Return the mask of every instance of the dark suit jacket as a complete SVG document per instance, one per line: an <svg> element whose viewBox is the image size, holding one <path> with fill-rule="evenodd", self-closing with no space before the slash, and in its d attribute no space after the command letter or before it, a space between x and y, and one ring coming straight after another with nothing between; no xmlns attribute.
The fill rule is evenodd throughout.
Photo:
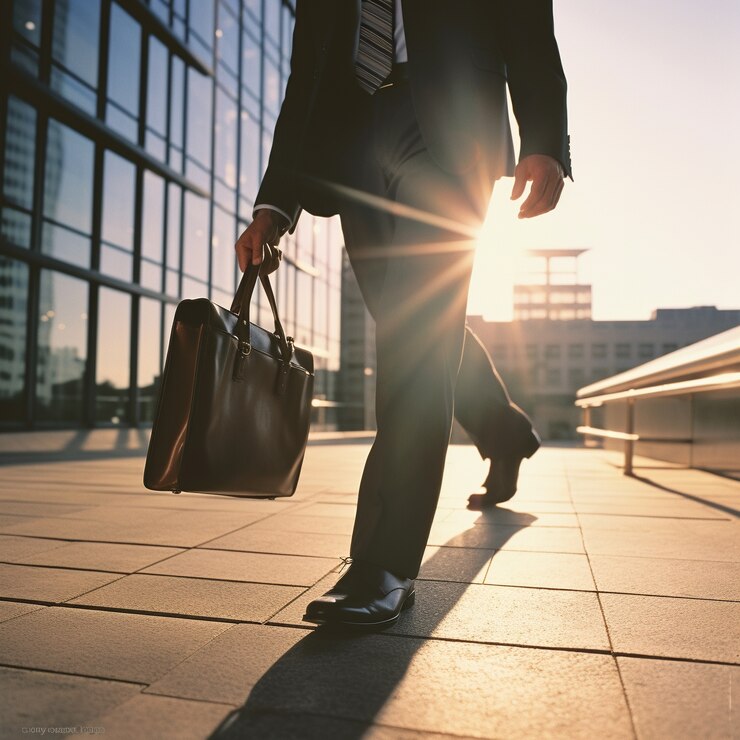
<svg viewBox="0 0 740 740"><path fill-rule="evenodd" d="M409 61L409 84L419 126L426 146L441 167L452 172L464 172L483 159L492 178L513 174L514 158L506 94L507 82L521 137L520 158L535 153L556 157L570 176L569 138L567 134L566 83L553 30L552 0L401 0ZM296 217L302 207L317 215L332 215L337 207L326 190L314 187L317 180L334 180L341 144L357 110L358 88L353 77L353 59L359 0L297 0L290 78L275 131L269 163L255 202L274 205Z"/></svg>

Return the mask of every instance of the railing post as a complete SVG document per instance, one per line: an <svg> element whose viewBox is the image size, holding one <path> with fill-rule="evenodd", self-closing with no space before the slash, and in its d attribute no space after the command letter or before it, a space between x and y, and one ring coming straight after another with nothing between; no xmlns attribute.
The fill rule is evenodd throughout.
<svg viewBox="0 0 740 740"><path fill-rule="evenodd" d="M634 440L628 438L625 443L624 475L633 475ZM626 431L629 434L634 434L634 408L635 400L631 398L627 400L627 408Z"/></svg>

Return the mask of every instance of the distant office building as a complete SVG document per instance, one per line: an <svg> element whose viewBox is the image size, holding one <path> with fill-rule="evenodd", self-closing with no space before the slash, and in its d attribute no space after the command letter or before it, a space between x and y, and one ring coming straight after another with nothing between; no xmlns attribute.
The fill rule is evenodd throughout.
<svg viewBox="0 0 740 740"><path fill-rule="evenodd" d="M179 300L204 296L229 307L239 277L232 245L251 218L253 201L270 149L272 134L288 73L295 3L281 0L5 0L0 7L0 52L5 70L0 99L1 228L0 233L0 428L145 424L151 421L171 320ZM316 397L327 402L320 415L326 426L334 423L340 333L341 235L337 223L302 214L296 234L286 239L284 264L274 278L282 319L298 344L312 348L316 359ZM271 327L269 308L262 297L255 306L252 319Z"/></svg>
<svg viewBox="0 0 740 740"><path fill-rule="evenodd" d="M478 316L468 316L468 322L489 351L515 400L532 415L539 430L547 438L553 439L574 437L580 414L573 404L576 390L590 383L616 374L740 324L740 310L720 310L712 306L681 309L659 309L653 312L651 319L642 321L534 320L507 322L489 322Z"/></svg>
<svg viewBox="0 0 740 740"><path fill-rule="evenodd" d="M740 324L740 310L720 310L713 306L678 309L656 309L649 320L623 321L596 321L591 319L591 286L579 283L576 268L577 257L587 250L533 250L528 253L543 265L543 269L535 272L531 282L514 287L516 320L508 322L490 322L479 316L468 316L468 323L487 348L513 397L533 418L540 433L547 439L573 439L580 417L574 403L576 390L590 383L616 374ZM345 270L342 295L343 336L352 336L352 343L343 347L340 377L340 398L355 410L341 417L345 429L374 428L374 389L375 359L373 339L373 323L365 309L354 276ZM462 440L465 434L455 425L453 439Z"/></svg>
<svg viewBox="0 0 740 740"><path fill-rule="evenodd" d="M589 250L583 249L547 249L545 250L528 250L528 257L540 263L542 269L531 273L531 283L514 285L514 320L548 319L553 320L591 319L592 293L590 285L580 284L577 271L578 257Z"/></svg>
<svg viewBox="0 0 740 740"><path fill-rule="evenodd" d="M367 309L345 251L343 261L341 303L341 346L338 396L342 405L338 415L339 428L343 430L375 429L375 324Z"/></svg>

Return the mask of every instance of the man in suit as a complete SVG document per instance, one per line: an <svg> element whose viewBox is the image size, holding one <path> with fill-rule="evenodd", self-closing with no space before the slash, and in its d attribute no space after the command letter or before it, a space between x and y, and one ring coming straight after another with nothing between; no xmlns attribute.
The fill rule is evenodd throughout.
<svg viewBox="0 0 740 740"><path fill-rule="evenodd" d="M378 629L391 625L415 599L414 585L435 512L454 412L492 466L483 494L470 497L470 508L481 508L509 499L516 489L519 463L540 445L528 419L511 402L482 345L464 323L475 236L486 212L495 179L514 174L514 200L532 183L518 215L527 219L547 212L556 206L570 165L566 113L566 84L553 31L552 0L297 0L290 78L275 132L269 163L256 199L254 220L235 245L241 269L264 261L268 272L279 263L278 241L284 232L295 227L301 208L318 215L340 215L347 251L366 303L377 325L377 434L362 475L348 570L328 593L308 605L306 621ZM507 108L507 83L520 131L521 148L516 169Z"/></svg>

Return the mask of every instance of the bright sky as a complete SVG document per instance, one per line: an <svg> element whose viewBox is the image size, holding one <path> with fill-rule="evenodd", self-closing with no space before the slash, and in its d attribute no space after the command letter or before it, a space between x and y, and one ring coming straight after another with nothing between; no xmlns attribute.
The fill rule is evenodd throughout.
<svg viewBox="0 0 740 740"><path fill-rule="evenodd" d="M527 248L572 247L592 249L580 258L580 280L594 285L594 319L646 319L655 307L715 306L740 309L740 1L730 0L555 0L556 30L568 83L571 144L575 182L568 181L557 211L526 222L516 220L518 205L509 201L512 179L499 182L477 254L468 312L494 320L511 319L512 285L521 266L521 255Z"/></svg>

